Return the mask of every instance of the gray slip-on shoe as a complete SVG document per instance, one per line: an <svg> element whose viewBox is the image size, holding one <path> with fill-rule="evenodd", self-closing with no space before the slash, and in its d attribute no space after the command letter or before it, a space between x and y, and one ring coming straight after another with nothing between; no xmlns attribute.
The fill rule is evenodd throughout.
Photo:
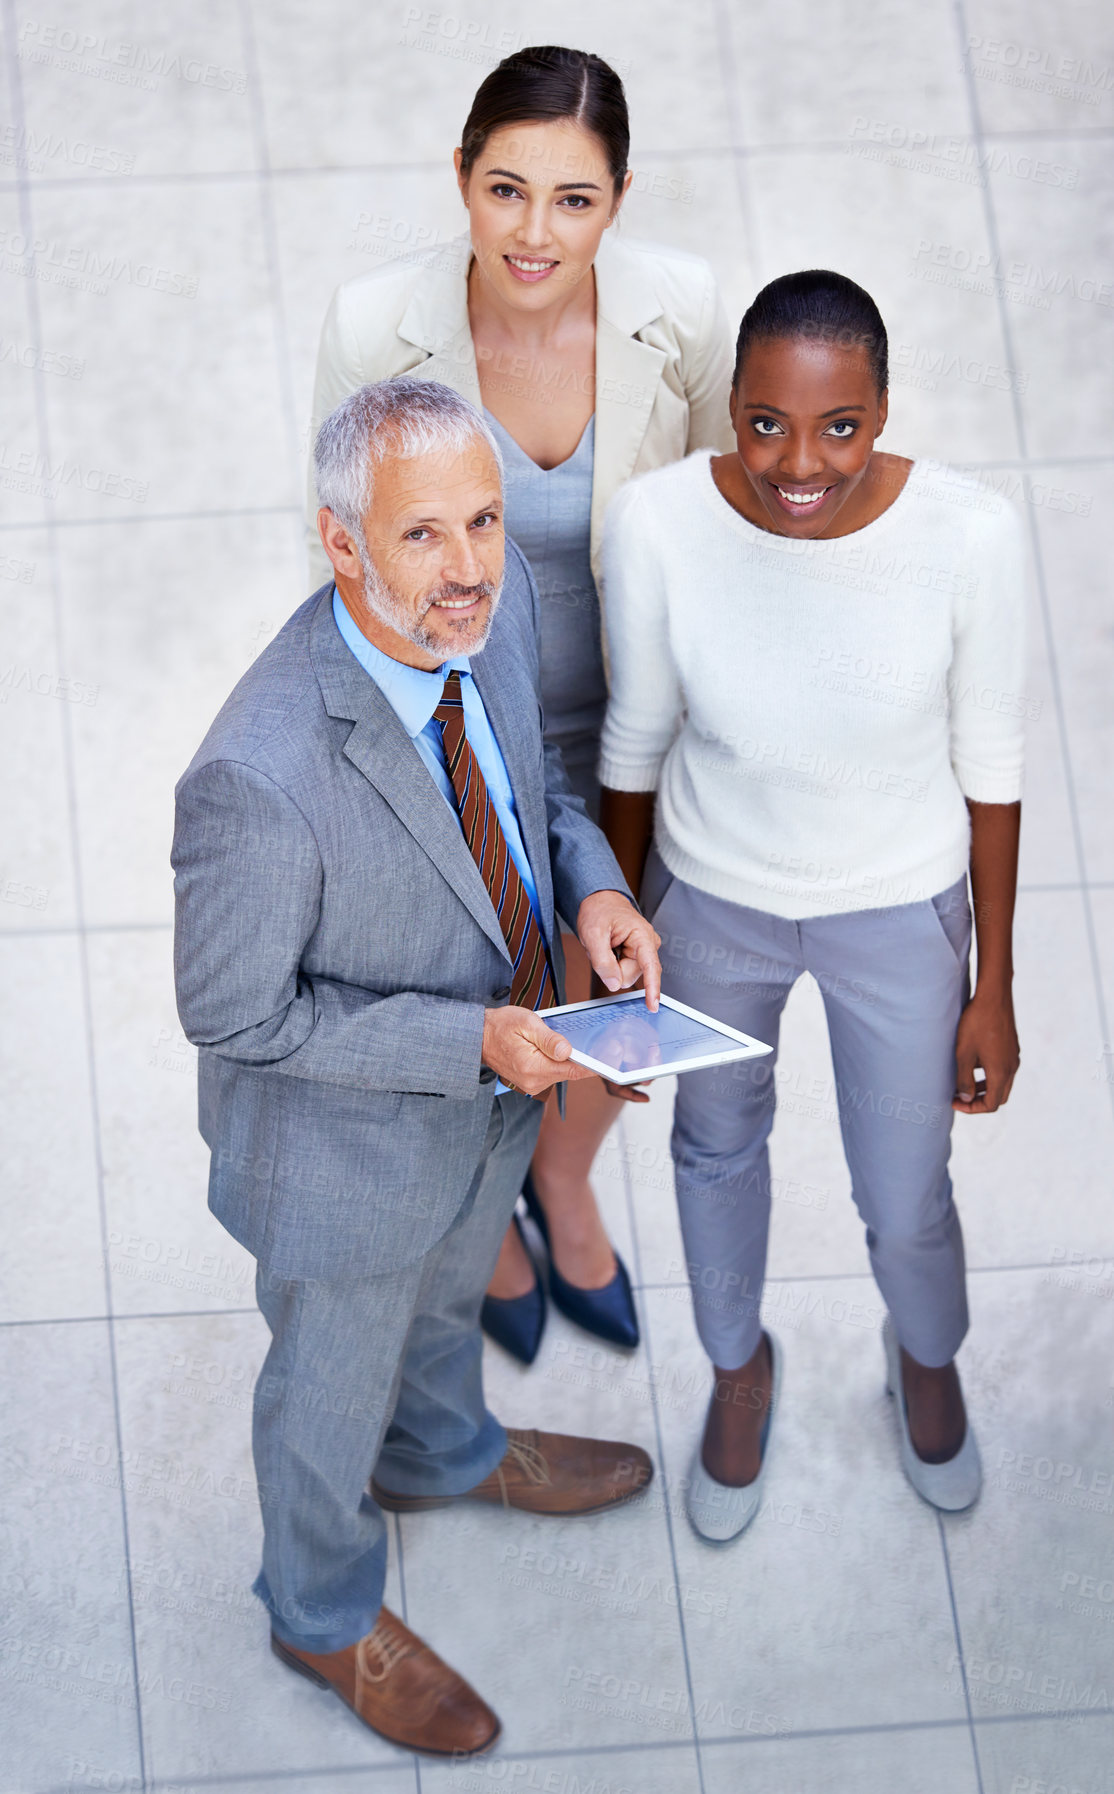
<svg viewBox="0 0 1114 1794"><path fill-rule="evenodd" d="M781 1397L782 1357L778 1343L771 1333L765 1332L771 1363L771 1398L764 1422L760 1443L761 1460L759 1472L754 1481L739 1488L720 1483L707 1472L702 1461L702 1430L695 1449L686 1497L686 1509L691 1525L700 1536L712 1542L728 1543L744 1531L760 1509L768 1464L773 1420Z"/></svg>
<svg viewBox="0 0 1114 1794"><path fill-rule="evenodd" d="M887 1369L887 1390L894 1398L900 1429L900 1455L903 1471L916 1492L933 1507L946 1512L960 1512L973 1505L981 1492L982 1473L979 1449L969 1420L962 1445L954 1457L942 1463L927 1463L917 1455L910 1436L902 1383L899 1343L891 1317L887 1314L883 1327L883 1340Z"/></svg>

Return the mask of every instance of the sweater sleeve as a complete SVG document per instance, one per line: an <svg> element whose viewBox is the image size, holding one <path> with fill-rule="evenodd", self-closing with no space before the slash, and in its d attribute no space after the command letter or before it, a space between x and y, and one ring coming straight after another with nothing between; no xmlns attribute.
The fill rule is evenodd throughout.
<svg viewBox="0 0 1114 1794"><path fill-rule="evenodd" d="M1025 676L1027 558L1022 524L1013 507L1003 503L1002 509L991 521L977 554L972 554L967 582L957 601L954 648L949 680L951 762L963 796L975 802L1004 804L1017 802L1022 794L1023 720L1030 706L1022 688Z"/></svg>
<svg viewBox="0 0 1114 1794"><path fill-rule="evenodd" d="M654 549L648 511L638 485L622 488L609 506L604 525L602 559L610 675L610 699L603 729L599 775L603 784L619 791L644 792L655 791L663 760L674 738L682 704L682 692L671 645L664 573Z"/></svg>

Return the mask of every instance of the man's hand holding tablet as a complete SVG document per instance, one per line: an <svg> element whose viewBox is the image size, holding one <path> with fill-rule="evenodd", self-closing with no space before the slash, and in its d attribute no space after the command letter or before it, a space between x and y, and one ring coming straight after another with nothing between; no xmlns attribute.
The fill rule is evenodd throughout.
<svg viewBox="0 0 1114 1794"><path fill-rule="evenodd" d="M576 930L596 975L609 991L623 992L642 979L645 991L645 1012L657 1010L660 994L659 935L622 892L605 889L591 894L580 903ZM535 1097L544 1097L557 1081L577 1081L599 1074L598 1067L587 1067L575 1060L567 1039L547 1025L544 1016L556 1012L537 1012L513 1006L486 1009L480 1058L511 1088ZM613 1085L614 1094L633 1101L648 1101L645 1095Z"/></svg>

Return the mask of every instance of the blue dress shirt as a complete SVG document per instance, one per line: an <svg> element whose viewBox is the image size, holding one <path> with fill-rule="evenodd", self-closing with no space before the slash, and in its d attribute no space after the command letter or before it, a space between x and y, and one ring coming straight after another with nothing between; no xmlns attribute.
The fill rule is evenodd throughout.
<svg viewBox="0 0 1114 1794"><path fill-rule="evenodd" d="M448 671L459 670L466 736L474 752L513 859L544 937L536 887L521 833L513 792L505 762L465 655L454 657L432 672L395 661L370 642L358 628L334 586L332 611L341 635L351 652L387 698L453 813L460 818L444 755L442 733L432 715L442 696Z"/></svg>

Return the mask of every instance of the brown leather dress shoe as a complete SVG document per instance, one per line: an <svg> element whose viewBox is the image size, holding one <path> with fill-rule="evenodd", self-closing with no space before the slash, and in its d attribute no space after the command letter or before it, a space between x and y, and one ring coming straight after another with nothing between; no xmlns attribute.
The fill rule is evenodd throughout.
<svg viewBox="0 0 1114 1794"><path fill-rule="evenodd" d="M621 1504L644 1492L653 1478L653 1464L647 1453L635 1445L531 1430L507 1429L508 1446L503 1460L485 1480L458 1497L410 1496L391 1493L373 1478L370 1487L374 1499L384 1509L407 1514L448 1505L455 1500L476 1500L539 1514L572 1515L596 1513Z"/></svg>
<svg viewBox="0 0 1114 1794"><path fill-rule="evenodd" d="M497 1716L467 1683L387 1609L382 1607L374 1629L354 1645L328 1654L302 1653L271 1635L272 1650L281 1661L320 1686L332 1688L364 1723L388 1740L410 1750L441 1756L475 1754L490 1748L502 1730Z"/></svg>

